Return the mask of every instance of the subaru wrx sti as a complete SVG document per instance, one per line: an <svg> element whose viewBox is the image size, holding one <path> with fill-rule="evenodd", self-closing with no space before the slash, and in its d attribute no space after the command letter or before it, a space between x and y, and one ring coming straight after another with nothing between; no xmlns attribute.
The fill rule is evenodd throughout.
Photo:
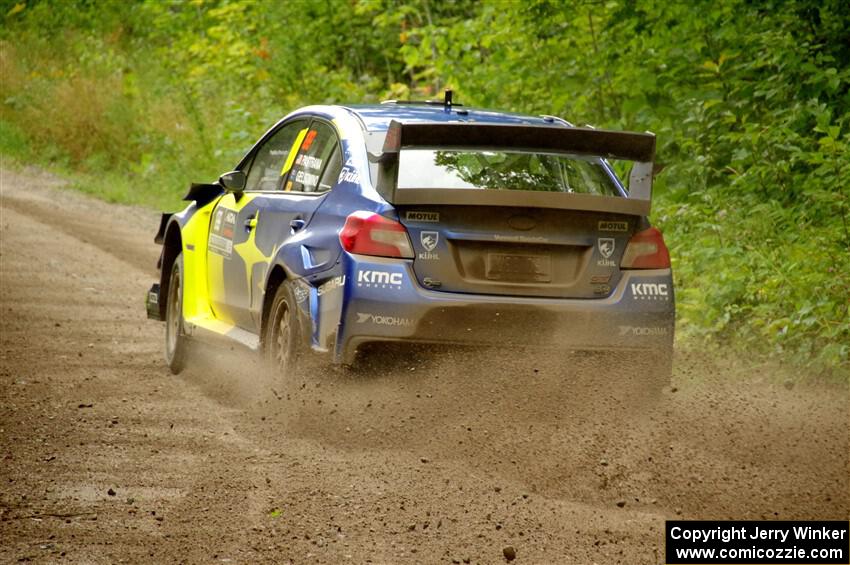
<svg viewBox="0 0 850 565"><path fill-rule="evenodd" d="M541 348L542 355L556 356L572 350L621 351L629 355L650 354L658 371L669 378L674 326L674 297L669 255L661 234L649 221L655 137L648 133L616 132L575 126L557 117L513 114L465 108L447 99L438 103L390 103L356 106L310 106L291 113L269 129L234 168L213 183L191 185L184 211L163 215L156 241L162 245L159 280L147 294L148 316L166 322L166 360L175 373L184 368L192 340L227 339L265 353L284 373L304 355L314 354L336 364L351 364L361 346L373 342L472 344ZM625 182L616 176L611 161L632 162Z"/></svg>

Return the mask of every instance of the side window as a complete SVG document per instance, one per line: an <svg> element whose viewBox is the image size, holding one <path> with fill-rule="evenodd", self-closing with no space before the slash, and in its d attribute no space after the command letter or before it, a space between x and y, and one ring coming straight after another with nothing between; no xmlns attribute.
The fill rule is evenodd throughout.
<svg viewBox="0 0 850 565"><path fill-rule="evenodd" d="M330 190L337 180L341 167L341 158L337 136L332 128L324 123L315 120L304 137L294 162L285 187L285 191L320 192Z"/></svg>
<svg viewBox="0 0 850 565"><path fill-rule="evenodd" d="M328 160L319 182L319 191L326 191L331 189L338 181L342 166L342 153L337 144L334 144L334 148L333 152Z"/></svg>
<svg viewBox="0 0 850 565"><path fill-rule="evenodd" d="M246 187L246 191L266 191L279 190L282 175L286 172L285 166L292 151L300 132L306 128L307 122L303 120L286 125L272 135L258 149L248 172Z"/></svg>

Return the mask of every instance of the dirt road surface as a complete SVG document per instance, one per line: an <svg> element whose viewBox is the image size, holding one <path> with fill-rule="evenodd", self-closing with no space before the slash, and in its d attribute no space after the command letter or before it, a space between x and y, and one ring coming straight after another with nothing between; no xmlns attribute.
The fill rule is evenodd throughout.
<svg viewBox="0 0 850 565"><path fill-rule="evenodd" d="M768 368L742 370L739 365L684 354L677 358L673 386L657 404L636 407L574 393L570 378L582 357L547 358L510 351L409 351L388 362L374 361L356 374L312 371L285 379L266 373L248 352L205 348L195 367L174 378L162 359L163 325L145 320L143 295L155 276L157 213L101 203L63 188L60 181L39 172L2 170L0 277L1 360L0 375L0 562L381 563L505 563L504 548L513 546L517 563L662 563L665 519L849 519L848 387L833 384L787 383Z"/></svg>

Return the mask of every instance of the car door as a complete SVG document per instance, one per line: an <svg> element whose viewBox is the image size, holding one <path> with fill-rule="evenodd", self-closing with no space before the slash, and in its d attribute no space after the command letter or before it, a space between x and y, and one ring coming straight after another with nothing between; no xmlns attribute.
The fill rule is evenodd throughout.
<svg viewBox="0 0 850 565"><path fill-rule="evenodd" d="M252 330L247 312L251 285L248 274L254 270L254 264L261 261L272 251L266 248L265 253L254 245L252 218L256 219L261 202L256 199L259 195L280 190L287 171L287 165L291 166L299 142L298 135L309 126L309 120L302 119L285 124L262 139L243 163L242 169L247 175L246 189L240 196L227 192L220 200L213 211L209 235L207 259L207 280L211 306L216 318L224 322Z"/></svg>
<svg viewBox="0 0 850 565"><path fill-rule="evenodd" d="M213 214L211 238L218 233L217 222L221 221L220 229L233 231L230 257L221 256L221 279L218 292L213 292L212 275L210 285L213 308L218 318L253 332L258 332L264 294L263 286L269 266L280 246L301 235L336 180L340 168L338 140L332 127L325 122L301 120L287 124L271 134L258 149L248 172L246 190L239 199L231 193L223 197ZM329 259L320 251L303 246L302 261L287 266L298 274L320 267ZM214 266L210 264L209 272L214 273Z"/></svg>

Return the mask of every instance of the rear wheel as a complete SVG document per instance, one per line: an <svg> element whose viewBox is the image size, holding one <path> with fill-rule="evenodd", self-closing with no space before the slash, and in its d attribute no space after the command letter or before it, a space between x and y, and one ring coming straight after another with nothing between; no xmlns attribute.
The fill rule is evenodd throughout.
<svg viewBox="0 0 850 565"><path fill-rule="evenodd" d="M183 320L183 262L181 253L176 257L172 266L169 281L166 309L166 340L165 357L170 369L173 374L178 374L186 367L188 355L188 340L185 334Z"/></svg>
<svg viewBox="0 0 850 565"><path fill-rule="evenodd" d="M264 342L267 360L281 373L285 375L294 371L298 363L300 354L299 347L299 334L295 309L296 305L290 286L284 281L277 289L269 314Z"/></svg>

